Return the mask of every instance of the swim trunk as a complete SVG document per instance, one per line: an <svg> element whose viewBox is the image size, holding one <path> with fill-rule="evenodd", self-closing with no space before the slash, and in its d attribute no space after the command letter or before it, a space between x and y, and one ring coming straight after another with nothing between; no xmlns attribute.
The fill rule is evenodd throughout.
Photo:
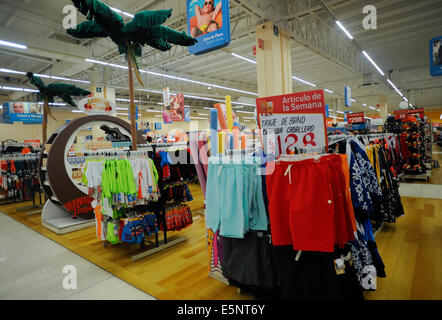
<svg viewBox="0 0 442 320"><path fill-rule="evenodd" d="M350 240L354 239L352 222L347 209L345 187L345 178L342 172L342 158L337 155L322 156L319 160L309 159L299 161L270 163L267 164L275 166L273 173L266 176L266 180L272 240L274 245L292 245L294 250L329 252L333 252L336 243L341 247Z"/></svg>

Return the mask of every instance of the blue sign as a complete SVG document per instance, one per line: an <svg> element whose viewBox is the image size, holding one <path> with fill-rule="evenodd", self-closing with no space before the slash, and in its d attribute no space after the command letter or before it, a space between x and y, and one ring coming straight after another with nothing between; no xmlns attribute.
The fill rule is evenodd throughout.
<svg viewBox="0 0 442 320"><path fill-rule="evenodd" d="M138 108L139 107L135 106L135 120L138 120ZM130 109L129 107L128 112L128 118L129 122L131 120Z"/></svg>
<svg viewBox="0 0 442 320"><path fill-rule="evenodd" d="M43 119L43 104L27 102L10 102L6 103L3 103L3 110L1 122L11 124L15 122L21 122L24 124L41 124Z"/></svg>
<svg viewBox="0 0 442 320"><path fill-rule="evenodd" d="M155 130L161 130L162 126L161 122L155 122L154 125Z"/></svg>
<svg viewBox="0 0 442 320"><path fill-rule="evenodd" d="M189 53L196 55L202 54L227 46L231 41L230 27L229 0L187 0L187 16L188 34L197 39L197 43L189 47Z"/></svg>
<svg viewBox="0 0 442 320"><path fill-rule="evenodd" d="M326 103L325 108L326 117L329 117L329 105L327 104Z"/></svg>
<svg viewBox="0 0 442 320"><path fill-rule="evenodd" d="M437 37L430 40L430 72L431 76L441 76L442 74L442 36L438 37Z"/></svg>
<svg viewBox="0 0 442 320"><path fill-rule="evenodd" d="M188 108L185 108L184 111L184 121L188 121L189 123L190 119L190 111L192 111Z"/></svg>
<svg viewBox="0 0 442 320"><path fill-rule="evenodd" d="M351 87L347 86L346 85L344 89L345 99L345 106L350 107L351 107Z"/></svg>

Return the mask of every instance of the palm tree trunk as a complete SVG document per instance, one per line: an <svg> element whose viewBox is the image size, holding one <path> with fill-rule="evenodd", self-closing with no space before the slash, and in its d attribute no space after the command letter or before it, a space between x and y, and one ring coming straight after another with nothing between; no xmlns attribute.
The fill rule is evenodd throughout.
<svg viewBox="0 0 442 320"><path fill-rule="evenodd" d="M47 110L49 107L48 100L46 97L44 100L43 112L42 129L42 144L43 146L46 144L47 138L47 119L48 121L47 114Z"/></svg>
<svg viewBox="0 0 442 320"><path fill-rule="evenodd" d="M129 81L130 106L129 106L131 125L132 146L132 150L137 150L137 139L136 120L135 108L134 99L134 87L133 80L132 65L130 61L130 59L127 59L128 63Z"/></svg>

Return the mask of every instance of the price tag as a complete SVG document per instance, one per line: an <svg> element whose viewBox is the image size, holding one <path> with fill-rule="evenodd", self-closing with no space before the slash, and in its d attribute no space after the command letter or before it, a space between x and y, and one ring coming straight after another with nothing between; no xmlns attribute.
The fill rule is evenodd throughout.
<svg viewBox="0 0 442 320"><path fill-rule="evenodd" d="M323 90L315 90L313 91L303 92L257 99L257 105L258 123L259 127L262 131L263 146L266 154L274 154L276 158L281 154L294 154L297 147L314 150L318 152L328 146L326 130L326 123L324 97Z"/></svg>

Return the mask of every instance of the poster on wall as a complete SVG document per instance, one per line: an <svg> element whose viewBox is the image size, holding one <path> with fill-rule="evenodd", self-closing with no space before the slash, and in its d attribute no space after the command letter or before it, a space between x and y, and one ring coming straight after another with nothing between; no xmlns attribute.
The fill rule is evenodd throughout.
<svg viewBox="0 0 442 320"><path fill-rule="evenodd" d="M272 154L277 157L282 154L295 154L295 148L302 148L314 150L320 150L328 146L326 127L324 96L323 90L310 91L270 97L260 98L256 100L257 105L258 123L259 127L262 131L264 149L267 154Z"/></svg>
<svg viewBox="0 0 442 320"><path fill-rule="evenodd" d="M7 123L11 124L15 122L21 122L24 124L41 124L43 117L43 104L35 102L7 102L3 104L2 123Z"/></svg>
<svg viewBox="0 0 442 320"><path fill-rule="evenodd" d="M116 106L113 102L106 99L102 97L95 97L87 97L82 99L78 101L77 105L79 109L83 112L87 114L93 115L100 114L112 115L112 116L116 115Z"/></svg>
<svg viewBox="0 0 442 320"><path fill-rule="evenodd" d="M185 120L184 101L184 95L182 94L170 95L169 88L167 87L163 89L163 105L164 103L163 117L164 123L168 124L174 122L181 121Z"/></svg>
<svg viewBox="0 0 442 320"><path fill-rule="evenodd" d="M431 76L441 76L442 74L442 36L440 36L430 40L430 72Z"/></svg>
<svg viewBox="0 0 442 320"><path fill-rule="evenodd" d="M203 54L227 46L231 41L230 27L229 0L187 0L187 16L188 34L197 39L197 43L189 47L189 53L196 55Z"/></svg>

